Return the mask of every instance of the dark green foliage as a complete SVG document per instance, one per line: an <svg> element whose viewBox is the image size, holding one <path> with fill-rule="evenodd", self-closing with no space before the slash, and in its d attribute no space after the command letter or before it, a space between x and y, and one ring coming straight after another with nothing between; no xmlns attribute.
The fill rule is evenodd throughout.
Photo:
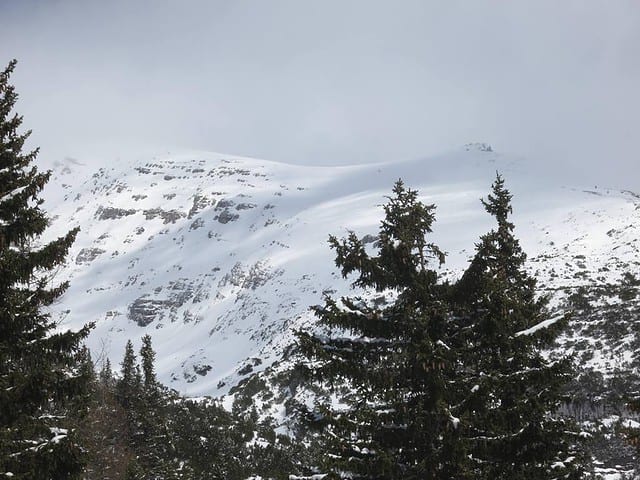
<svg viewBox="0 0 640 480"><path fill-rule="evenodd" d="M150 390L154 389L157 385L156 377L154 368L155 354L152 348L150 335L146 335L142 337L142 346L140 352L142 367L143 377L145 389Z"/></svg>
<svg viewBox="0 0 640 480"><path fill-rule="evenodd" d="M626 437L626 441L635 448L636 454L640 453L640 427L623 426L622 430ZM640 412L640 395L636 392L631 394L631 398L627 405L628 409L632 412L637 416ZM640 462L638 462L638 458L636 455L636 466L640 466Z"/></svg>
<svg viewBox="0 0 640 480"><path fill-rule="evenodd" d="M311 376L318 381L324 381L336 389L344 385L352 392L343 398L345 409L336 409L328 405L320 406L314 418L323 425L329 461L324 465L337 475L348 474L354 478L407 479L466 478L464 445L458 440L457 421L451 414L449 407L453 399L450 381L455 370L456 360L454 353L446 344L447 306L443 300L436 272L431 265L443 263L444 255L436 246L426 240L434 220L434 206L419 202L416 191L408 189L398 180L384 209L385 217L380 227L376 255L370 255L355 233L340 241L332 236L329 243L336 251L336 263L344 276L355 275L354 286L364 290L361 296L339 299L327 298L325 305L314 309L327 334L299 333L299 340L303 351L312 362ZM382 295L390 301L379 301Z"/></svg>
<svg viewBox="0 0 640 480"><path fill-rule="evenodd" d="M219 479L243 480L252 475L272 476L272 478L287 478L294 469L291 446L277 438L272 423L260 423L251 411L232 413L228 412L216 401L210 399L190 400L182 397L159 382L148 372L153 372L155 355L151 342L151 336L143 336L140 354L145 374L144 382L140 374L132 341L126 343L120 378L114 379L107 361L98 375L93 374L92 398L86 415L78 421L79 438L87 452L88 465L84 471L88 478L112 479L197 480Z"/></svg>
<svg viewBox="0 0 640 480"><path fill-rule="evenodd" d="M109 385L114 382L113 373L111 367L110 361L107 357L99 373L99 379L101 384L105 385Z"/></svg>
<svg viewBox="0 0 640 480"><path fill-rule="evenodd" d="M355 275L354 286L362 290L360 296L337 299L327 298L324 306L314 308L324 332L301 332L298 337L310 380L329 387L345 405L338 409L325 402L308 415L310 423L319 429L330 460L315 462L337 478L518 479L581 478L586 462L574 424L558 414L572 372L571 359L548 360L542 350L551 346L567 321L567 315L549 318L546 298L536 296L536 280L525 271L526 256L514 235L511 220L511 195L498 175L484 207L496 220L498 226L480 239L472 262L460 280L453 285L439 283L436 271L429 267L429 261L444 259L439 249L427 240L433 220L433 206L426 206L417 201L417 194L398 182L386 207L378 238L376 255L370 255L354 233L342 241L330 236L330 244L336 251L336 263L344 276Z"/></svg>
<svg viewBox="0 0 640 480"><path fill-rule="evenodd" d="M12 473L15 478L30 479L75 478L81 472L81 454L68 427L67 407L85 391L87 383L86 369L80 368L79 347L91 327L86 327L79 332L57 331L55 324L44 310L66 290L68 284L51 285L53 269L62 263L79 230L75 229L64 236L42 246L35 245L49 224L39 195L50 177L50 172L42 173L33 165L39 150L22 153L23 145L31 132L19 133L23 117L11 113L18 97L8 80L16 64L14 59L0 75L0 475Z"/></svg>
<svg viewBox="0 0 640 480"><path fill-rule="evenodd" d="M145 335L142 340L143 345L139 353L143 363L144 381L137 361L132 342L127 342L121 368L121 376L116 383L116 398L125 415L128 437L127 448L136 455L129 461L127 473L128 478L188 478L188 469L181 467L170 439L168 410L175 395L163 389L155 380L154 363L155 353L152 348L150 336Z"/></svg>
<svg viewBox="0 0 640 480"><path fill-rule="evenodd" d="M171 406L170 415L173 423L172 440L177 457L188 460L187 464L197 476L192 478L238 479L247 477L249 471L247 463L243 462L242 457L246 458L245 443L253 437L252 431L244 433L242 427L234 417L213 401L198 401L183 400Z"/></svg>
<svg viewBox="0 0 640 480"><path fill-rule="evenodd" d="M124 408L132 406L139 396L141 391L142 382L139 368L135 354L132 342L128 340L125 348L125 352L121 366L121 377L117 383L118 400Z"/></svg>
<svg viewBox="0 0 640 480"><path fill-rule="evenodd" d="M504 185L504 180L498 175L487 201L483 201L486 210L496 219L497 227L482 237L476 247L476 255L453 291L457 311L452 346L460 351L461 360L458 381L461 401L456 411L462 419L471 454L475 462L474 477L496 479L579 478L582 458L575 445L577 436L571 435L569 422L555 416L561 401L563 389L572 372L569 358L549 362L542 353L542 348L549 346L567 319L560 316L552 323L546 308L547 299L536 297L536 280L525 271L526 256L513 234L514 225L508 220L511 213L511 195ZM542 324L545 328L531 329Z"/></svg>
<svg viewBox="0 0 640 480"><path fill-rule="evenodd" d="M131 470L135 457L134 453L129 447L129 434L127 413L117 400L114 381L108 360L104 364L99 374L92 383L91 394L86 412L77 419L78 440L86 452L86 464L83 478L107 480L119 480L124 478L127 471Z"/></svg>

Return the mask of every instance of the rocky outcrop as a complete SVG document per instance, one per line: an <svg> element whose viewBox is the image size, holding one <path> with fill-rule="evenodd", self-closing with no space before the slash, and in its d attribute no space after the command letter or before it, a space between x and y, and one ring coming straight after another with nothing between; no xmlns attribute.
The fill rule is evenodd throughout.
<svg viewBox="0 0 640 480"><path fill-rule="evenodd" d="M166 300L162 300L144 297L136 299L129 307L128 312L128 317L138 325L144 327L152 323L153 321L162 316L162 312L169 306L169 302Z"/></svg>
<svg viewBox="0 0 640 480"><path fill-rule="evenodd" d="M156 218L160 218L163 220L163 224L174 224L178 220L186 216L185 214L177 210L164 210L159 208L155 208L142 211L146 220L151 220Z"/></svg>
<svg viewBox="0 0 640 480"><path fill-rule="evenodd" d="M78 265L86 264L91 262L97 258L100 255L106 252L105 250L98 248L82 248L76 257L75 262Z"/></svg>
<svg viewBox="0 0 640 480"><path fill-rule="evenodd" d="M133 215L138 211L134 209L127 209L108 207L104 207L100 206L95 213L95 217L99 220L109 220L122 218L128 216Z"/></svg>

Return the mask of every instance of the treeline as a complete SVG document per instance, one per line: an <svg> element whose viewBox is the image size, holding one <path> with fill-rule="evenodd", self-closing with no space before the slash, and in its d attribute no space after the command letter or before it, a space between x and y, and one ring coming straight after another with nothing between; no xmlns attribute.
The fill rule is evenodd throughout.
<svg viewBox="0 0 640 480"><path fill-rule="evenodd" d="M71 414L75 440L82 449L83 470L82 478L111 480L122 479L245 479L258 473L273 478L287 478L288 473L295 469L293 457L296 452L288 437L277 437L272 424L267 421L260 421L254 411L234 413L226 411L216 400L210 398L188 399L158 382L154 365L155 354L151 344L151 337L145 334L139 354L139 363L131 341L127 343L119 371L114 373L108 360L96 371L88 350L84 349L80 356L81 368L88 383L86 393L76 401Z"/></svg>

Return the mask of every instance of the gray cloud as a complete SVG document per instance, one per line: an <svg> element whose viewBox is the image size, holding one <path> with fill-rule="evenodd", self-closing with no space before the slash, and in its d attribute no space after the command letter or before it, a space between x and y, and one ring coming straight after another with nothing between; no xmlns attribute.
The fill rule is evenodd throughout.
<svg viewBox="0 0 640 480"><path fill-rule="evenodd" d="M48 1L0 2L0 63L16 56L20 62L14 78L21 97L19 110L47 158L64 155L80 156L103 151L113 155L142 147L155 149L178 148L204 149L290 162L325 164L400 160L423 156L474 141L492 142L497 150L521 154L545 168L578 168L594 180L606 173L610 181L629 188L640 187L636 140L640 117L640 9L636 1L448 1L444 2L304 1Z"/></svg>

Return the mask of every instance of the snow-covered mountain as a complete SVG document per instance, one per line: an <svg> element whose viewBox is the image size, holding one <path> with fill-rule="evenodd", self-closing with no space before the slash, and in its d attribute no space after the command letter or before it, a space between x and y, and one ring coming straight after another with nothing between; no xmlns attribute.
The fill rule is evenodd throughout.
<svg viewBox="0 0 640 480"><path fill-rule="evenodd" d="M292 331L314 320L308 307L322 302L323 293L347 293L349 282L339 277L327 241L328 234L345 235L349 229L373 242L382 213L380 206L398 178L420 193L424 201L438 205L434 241L449 254L441 274L451 278L459 274L473 253L475 241L492 226L478 199L486 195L497 170L503 174L514 197L514 224L542 289L556 293L557 306L582 287L629 284L640 263L640 197L632 192L580 185L536 171L533 165L496 153L486 144L470 144L452 153L414 161L338 167L299 166L211 153L195 152L116 161L95 170L72 158L58 163L44 193L46 210L54 218L47 237L59 236L74 226L82 227L66 266L56 273L56 281L70 279L70 289L52 309L66 327L77 328L89 321L97 322L88 342L95 358L109 357L114 366L119 364L127 338L138 344L141 335L150 334L157 352L159 380L188 395L223 395L249 374L263 370L277 360L292 342ZM583 361L607 373L632 360L631 345L635 338L622 333L614 341L596 344L594 329L576 324L564 340L567 351L590 344L597 353ZM616 306L625 299L614 293L601 302Z"/></svg>

